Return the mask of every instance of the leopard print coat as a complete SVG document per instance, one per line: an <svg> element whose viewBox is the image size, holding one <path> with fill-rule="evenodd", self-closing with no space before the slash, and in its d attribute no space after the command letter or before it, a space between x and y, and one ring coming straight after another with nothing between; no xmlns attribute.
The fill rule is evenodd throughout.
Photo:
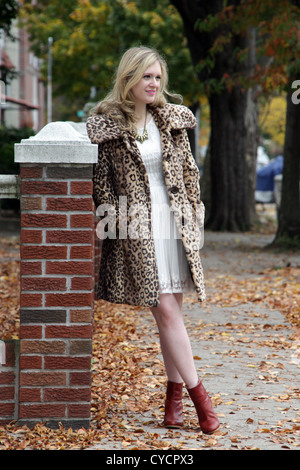
<svg viewBox="0 0 300 470"><path fill-rule="evenodd" d="M124 207L119 202L125 200L128 208L132 204L137 204L145 209L143 216L151 235L151 200L149 183L142 159L134 138L130 132L121 130L113 119L103 114L89 116L86 124L88 135L92 143L98 144L99 152L98 162L95 166L93 179L94 189L93 197L96 207L107 204L116 210L109 212L108 221L117 220L117 237L108 236L103 240L99 281L97 288L97 297L111 302L150 307L159 305L159 285L153 237L120 237L121 216L124 212ZM190 110L184 106L167 103L161 108L148 107L160 132L161 140L164 177L170 200L174 212L176 223L184 245L188 263L199 301L203 301L205 297L204 279L200 255L199 239L202 235L204 220L204 207L200 197L199 172L191 152L186 129L196 127L196 119ZM187 207L191 209L193 217L187 218L188 222L183 223L183 217ZM126 216L125 221L129 222L128 211Z"/></svg>

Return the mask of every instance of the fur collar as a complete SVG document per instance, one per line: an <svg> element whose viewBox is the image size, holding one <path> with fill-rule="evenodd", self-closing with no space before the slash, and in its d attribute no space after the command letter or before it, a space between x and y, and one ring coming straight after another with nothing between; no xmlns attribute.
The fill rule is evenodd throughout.
<svg viewBox="0 0 300 470"><path fill-rule="evenodd" d="M162 107L148 107L149 111L152 115L160 131L167 131L195 128L197 124L197 121L194 115L186 106L167 103ZM127 131L121 130L116 122L112 118L105 114L99 114L88 117L86 125L89 137L92 143L102 143L108 141L117 139L121 136L128 133Z"/></svg>

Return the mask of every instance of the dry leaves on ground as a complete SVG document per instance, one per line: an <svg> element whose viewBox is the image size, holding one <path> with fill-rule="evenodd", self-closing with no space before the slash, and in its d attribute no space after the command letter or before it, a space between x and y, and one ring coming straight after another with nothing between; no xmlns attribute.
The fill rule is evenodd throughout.
<svg viewBox="0 0 300 470"><path fill-rule="evenodd" d="M263 303L269 308L279 310L293 326L300 329L300 267L283 267L281 268L269 268L259 273L259 276L242 279L236 276L228 275L217 275L214 280L207 281L208 287L214 290L214 295L209 299L210 303L218 304L225 307L242 305L248 303Z"/></svg>
<svg viewBox="0 0 300 470"><path fill-rule="evenodd" d="M202 447L217 447L225 432L221 431L211 438L196 432L197 424L187 410L187 418L191 422L186 435L172 431L165 434L160 433L163 410L165 379L163 364L158 358L159 350L157 334L150 313L148 322L147 315L143 309L97 301L95 305L95 330L93 342L93 354L92 369L93 379L91 413L92 425L89 430L82 429L75 431L61 427L54 431L40 424L31 429L11 425L0 428L0 449L84 449L96 446L101 450L101 443L112 443L119 449L179 449L192 437ZM209 301L221 306L227 305L236 306L246 303L263 303L270 308L279 310L295 328L295 336L299 327L300 292L299 283L300 268L287 267L280 269L267 269L254 277L243 279L232 276L217 276L216 280L208 282L208 288L214 292ZM19 322L19 261L15 259L17 246L12 247L6 243L1 245L0 280L0 322L2 339L17 338ZM287 442L291 438L291 428L285 428L284 424L270 429L262 424L256 429L256 433L269 433L274 442ZM233 328L239 328L241 332L240 341L247 341L247 333L245 325L226 324L222 332L212 327L214 335L219 334L226 340ZM277 380L271 370L281 367L279 359L275 364L266 362L260 365L261 380ZM237 445L243 439L238 436L231 436L232 446ZM148 432L146 426L148 420L158 432ZM283 342L282 347L291 347L291 343ZM292 423L297 432L299 428L297 423ZM251 365L251 350L249 356L249 368ZM279 401L285 402L284 397L278 397ZM173 441L177 435L176 446ZM213 397L217 404L218 397Z"/></svg>

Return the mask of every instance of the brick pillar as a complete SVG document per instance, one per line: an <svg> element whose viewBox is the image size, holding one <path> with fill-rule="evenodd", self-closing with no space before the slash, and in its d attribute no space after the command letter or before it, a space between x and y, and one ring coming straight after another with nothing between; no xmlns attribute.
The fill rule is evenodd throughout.
<svg viewBox="0 0 300 470"><path fill-rule="evenodd" d="M92 331L94 288L94 209L92 197L92 168L97 158L97 146L91 144L86 135L75 130L76 126L69 123L57 122L46 125L35 137L23 141L15 146L15 161L20 163L21 222L20 317L19 414L19 423L33 425L41 421L54 428L61 423L68 428L88 427L90 421Z"/></svg>

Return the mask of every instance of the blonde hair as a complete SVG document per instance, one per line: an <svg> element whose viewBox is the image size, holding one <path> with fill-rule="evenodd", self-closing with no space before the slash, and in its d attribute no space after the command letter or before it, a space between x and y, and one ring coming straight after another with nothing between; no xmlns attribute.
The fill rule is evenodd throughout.
<svg viewBox="0 0 300 470"><path fill-rule="evenodd" d="M92 110L92 114L100 114L105 113L117 121L122 128L128 130L132 128L136 122L135 109L135 105L131 90L141 79L146 69L157 61L161 64L161 74L160 87L154 101L151 105L153 107L162 107L167 101L167 97L171 97L180 103L182 99L180 95L171 93L167 90L168 80L168 76L167 65L163 57L154 49L143 46L129 48L121 58L116 74L113 88L103 101L99 102L96 107Z"/></svg>

